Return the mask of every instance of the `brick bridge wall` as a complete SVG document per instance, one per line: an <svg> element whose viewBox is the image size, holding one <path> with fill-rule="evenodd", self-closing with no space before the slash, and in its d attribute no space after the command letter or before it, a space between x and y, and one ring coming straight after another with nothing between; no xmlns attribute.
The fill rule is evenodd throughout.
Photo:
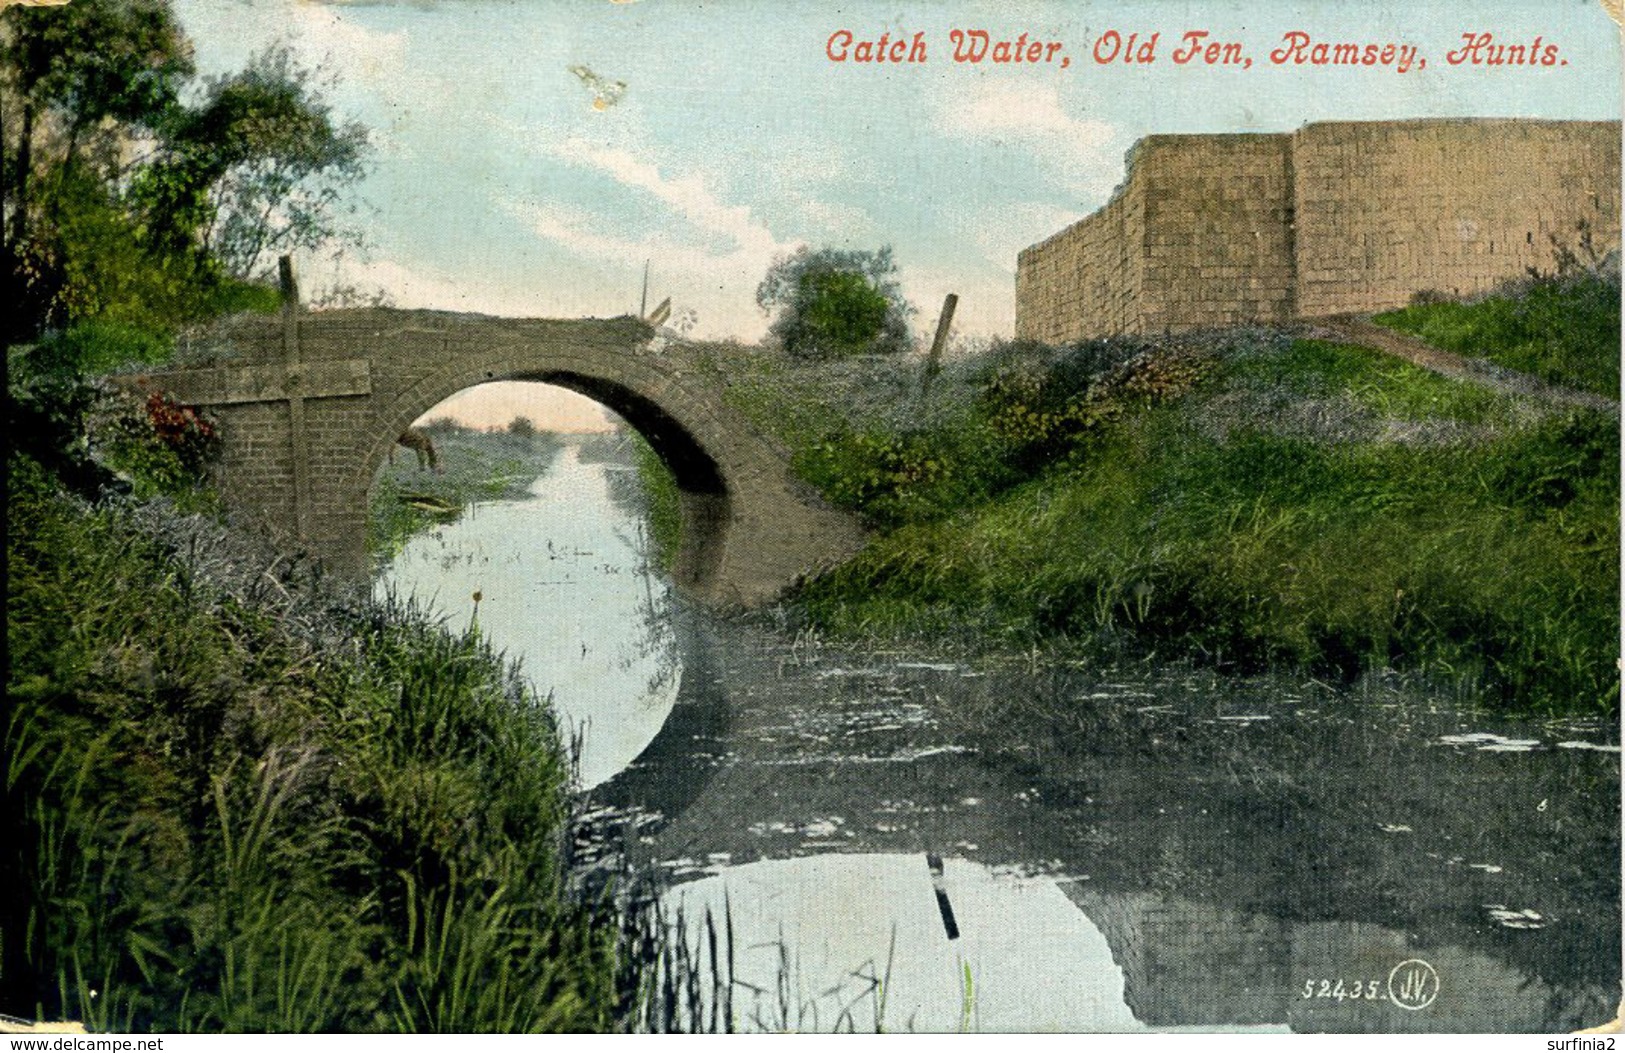
<svg viewBox="0 0 1625 1053"><path fill-rule="evenodd" d="M852 518L831 508L789 474L787 455L725 404L707 384L695 380L680 345L654 352L649 329L633 318L575 321L495 318L425 311L369 310L306 312L291 308L277 317L239 317L220 326L205 339L215 364L157 373L150 381L184 401L204 407L218 422L224 445L217 479L227 508L286 547L307 549L338 573L364 580L370 570L365 544L368 499L374 475L404 430L425 411L460 390L492 380L535 380L573 389L598 400L641 431L677 478L684 533L673 576L694 595L723 605L750 605L769 600L802 576L854 554L864 534Z"/></svg>
<svg viewBox="0 0 1625 1053"><path fill-rule="evenodd" d="M1130 151L1126 181L1103 209L1019 254L1017 277L1017 336L1051 343L1116 334L1143 334L1374 311L1406 305L1421 290L1466 297L1553 264L1553 237L1575 248L1580 223L1588 224L1599 249L1617 248L1620 239L1621 123L1483 119L1315 123L1289 134L1161 135L1144 138Z"/></svg>

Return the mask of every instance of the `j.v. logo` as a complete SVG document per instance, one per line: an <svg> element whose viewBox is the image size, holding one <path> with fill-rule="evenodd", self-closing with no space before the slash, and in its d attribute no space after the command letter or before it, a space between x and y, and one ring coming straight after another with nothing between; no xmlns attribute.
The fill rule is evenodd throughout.
<svg viewBox="0 0 1625 1053"><path fill-rule="evenodd" d="M1428 962L1418 959L1411 959L1400 963L1391 971L1387 983L1389 998L1398 1007L1408 1010L1420 1010L1431 1004L1439 993L1440 981L1437 973Z"/></svg>

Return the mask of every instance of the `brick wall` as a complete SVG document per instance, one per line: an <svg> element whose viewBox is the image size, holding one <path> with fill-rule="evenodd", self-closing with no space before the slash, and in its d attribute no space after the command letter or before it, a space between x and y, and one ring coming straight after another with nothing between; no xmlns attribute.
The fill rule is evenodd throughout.
<svg viewBox="0 0 1625 1053"><path fill-rule="evenodd" d="M1600 246L1618 247L1620 236L1620 124L1616 122L1557 122L1514 120L1441 120L1394 123L1309 124L1294 136L1299 314L1305 317L1374 311L1405 305L1418 291L1429 290L1460 298L1486 292L1508 278L1523 277L1529 267L1550 268L1553 261L1552 235L1573 245L1577 223L1589 222Z"/></svg>
<svg viewBox="0 0 1625 1053"><path fill-rule="evenodd" d="M1144 194L1135 180L1131 176L1103 209L1020 254L1017 276L1017 336L1052 343L1064 342L1074 330L1105 333L1125 332L1131 327L1139 298L1144 259Z"/></svg>
<svg viewBox="0 0 1625 1053"><path fill-rule="evenodd" d="M1620 123L1448 118L1399 122L1340 122L1308 125L1293 134L1152 136L1140 141L1129 156L1125 181L1106 207L1019 255L1017 280L1017 337L1051 342L1126 333L1149 333L1377 310L1404 305L1420 290L1466 297L1553 263L1553 237L1573 247L1583 221L1601 250L1617 249L1620 238Z"/></svg>
<svg viewBox="0 0 1625 1053"><path fill-rule="evenodd" d="M1294 287L1291 248L1291 149L1288 137L1271 135L1155 136L1141 141L1133 159L1146 206L1142 292L1126 332L1149 333L1173 329L1287 321L1292 316Z"/></svg>

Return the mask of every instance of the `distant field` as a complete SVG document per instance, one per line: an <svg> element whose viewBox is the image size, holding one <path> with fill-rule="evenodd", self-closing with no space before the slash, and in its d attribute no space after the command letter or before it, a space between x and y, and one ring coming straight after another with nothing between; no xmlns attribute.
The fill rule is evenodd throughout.
<svg viewBox="0 0 1625 1053"><path fill-rule="evenodd" d="M375 480L369 504L368 549L379 561L393 558L411 537L446 518L454 518L465 506L476 501L523 497L533 480L545 474L562 447L562 440L554 433L537 431L517 435L509 431L489 432L444 425L427 428L436 450L439 471L425 469L414 451L397 446L392 461L386 463ZM436 506L454 511L437 512Z"/></svg>

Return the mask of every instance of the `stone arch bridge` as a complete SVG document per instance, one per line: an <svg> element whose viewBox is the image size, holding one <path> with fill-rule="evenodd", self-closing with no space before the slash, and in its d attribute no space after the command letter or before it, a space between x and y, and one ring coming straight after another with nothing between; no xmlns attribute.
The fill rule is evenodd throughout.
<svg viewBox="0 0 1625 1053"><path fill-rule="evenodd" d="M365 539L369 493L376 471L406 427L434 405L460 390L492 380L534 380L578 391L614 411L639 430L670 467L679 487L683 539L672 575L687 592L718 606L748 606L769 601L804 576L848 557L862 545L863 533L853 518L830 507L789 473L787 454L723 401L713 383L688 368L684 349L655 350L652 330L638 319L582 320L507 319L467 314L379 309L309 312L289 306L279 316L245 316L226 321L205 337L212 364L153 373L149 382L183 402L202 407L218 424L223 446L218 482L227 508L269 533L281 547L307 550L333 572L362 581L370 571Z"/></svg>

